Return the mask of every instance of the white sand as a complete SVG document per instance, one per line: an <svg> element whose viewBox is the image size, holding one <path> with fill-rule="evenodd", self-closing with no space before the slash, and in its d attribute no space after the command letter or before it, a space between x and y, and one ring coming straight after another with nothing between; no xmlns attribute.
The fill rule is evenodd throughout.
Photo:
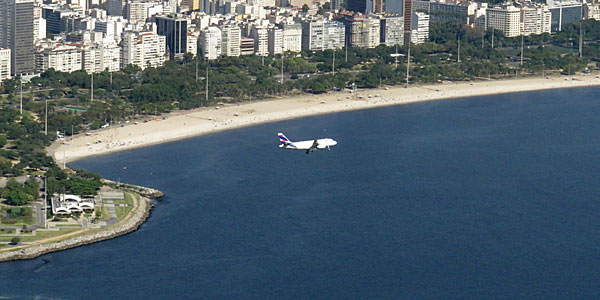
<svg viewBox="0 0 600 300"><path fill-rule="evenodd" d="M166 120L153 119L145 124L141 119L137 125L130 123L122 127L112 126L106 129L78 135L64 144L58 141L49 148L49 154L53 156L59 164L79 159L86 156L102 154L151 145L204 134L221 130L312 115L424 101L534 90L600 85L600 79L592 75L577 76L577 80L572 80L574 76L545 78L521 79L467 83L453 83L421 86L401 87L393 87L388 90L382 89L358 90L353 94L347 91L315 95L304 95L273 100L215 107L170 114Z"/></svg>

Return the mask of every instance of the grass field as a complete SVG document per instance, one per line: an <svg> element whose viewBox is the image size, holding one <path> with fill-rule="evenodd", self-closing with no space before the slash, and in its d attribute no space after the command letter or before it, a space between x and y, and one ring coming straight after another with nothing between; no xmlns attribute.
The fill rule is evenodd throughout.
<svg viewBox="0 0 600 300"><path fill-rule="evenodd" d="M131 194L129 193L125 193L125 197L124 200L120 200L114 201L116 214L118 219L121 220L132 210L133 206L133 199ZM129 205L124 207L120 206L118 206L122 204L124 204Z"/></svg>

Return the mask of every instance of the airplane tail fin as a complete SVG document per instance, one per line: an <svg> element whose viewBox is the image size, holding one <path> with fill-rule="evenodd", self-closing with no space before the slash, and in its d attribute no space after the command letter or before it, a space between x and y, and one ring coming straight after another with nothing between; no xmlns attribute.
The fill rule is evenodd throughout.
<svg viewBox="0 0 600 300"><path fill-rule="evenodd" d="M279 138L282 146L293 146L293 142L292 142L282 133L278 133Z"/></svg>

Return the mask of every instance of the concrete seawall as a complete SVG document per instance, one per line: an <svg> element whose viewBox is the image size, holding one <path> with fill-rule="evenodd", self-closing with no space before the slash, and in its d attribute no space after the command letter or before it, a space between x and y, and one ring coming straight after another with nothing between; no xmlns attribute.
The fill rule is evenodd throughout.
<svg viewBox="0 0 600 300"><path fill-rule="evenodd" d="M130 217L123 222L98 232L88 234L82 233L81 235L57 242L53 242L36 245L17 250L0 253L0 262L25 259L31 259L47 253L59 251L114 238L134 231L148 218L152 207L149 198L140 197L138 201L138 208L132 211Z"/></svg>

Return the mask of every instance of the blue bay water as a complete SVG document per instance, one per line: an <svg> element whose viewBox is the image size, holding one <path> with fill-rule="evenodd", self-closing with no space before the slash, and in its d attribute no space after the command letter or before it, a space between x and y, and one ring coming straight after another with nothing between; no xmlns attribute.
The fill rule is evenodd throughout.
<svg viewBox="0 0 600 300"><path fill-rule="evenodd" d="M581 88L458 99L333 114L261 125L78 161L71 167L88 169L111 179L157 188L167 195L140 230L116 239L43 256L38 259L0 264L0 296L20 299L188 299L600 299L600 193L598 171L600 167L600 88ZM340 143L330 151L319 151L306 156L303 152L279 150L276 132L284 132L291 140L330 136Z"/></svg>

